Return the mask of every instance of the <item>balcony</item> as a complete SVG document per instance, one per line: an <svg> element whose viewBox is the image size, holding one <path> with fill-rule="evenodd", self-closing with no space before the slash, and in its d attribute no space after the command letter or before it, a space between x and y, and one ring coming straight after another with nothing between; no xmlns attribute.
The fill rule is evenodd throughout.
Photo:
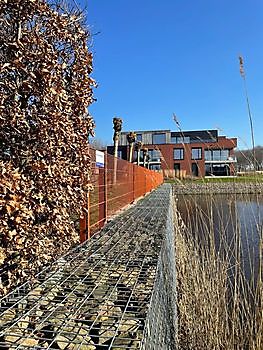
<svg viewBox="0 0 263 350"><path fill-rule="evenodd" d="M226 164L235 163L237 162L237 158L235 157L216 157L215 159L215 157L212 159L206 158L205 161L205 163L211 163L215 164L224 163Z"/></svg>

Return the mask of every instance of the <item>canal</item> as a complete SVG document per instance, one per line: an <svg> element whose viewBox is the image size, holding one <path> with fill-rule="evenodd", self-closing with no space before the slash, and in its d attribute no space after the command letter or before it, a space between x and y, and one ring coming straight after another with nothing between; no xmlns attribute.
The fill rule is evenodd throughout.
<svg viewBox="0 0 263 350"><path fill-rule="evenodd" d="M263 219L263 195L247 194L202 194L198 195L179 195L177 205L179 211L188 229L192 232L193 236L198 238L203 244L210 245L212 240L216 247L217 251L227 250L233 266L237 263L241 263L245 275L247 280L253 280L257 279L259 269L260 247L260 241L262 241Z"/></svg>

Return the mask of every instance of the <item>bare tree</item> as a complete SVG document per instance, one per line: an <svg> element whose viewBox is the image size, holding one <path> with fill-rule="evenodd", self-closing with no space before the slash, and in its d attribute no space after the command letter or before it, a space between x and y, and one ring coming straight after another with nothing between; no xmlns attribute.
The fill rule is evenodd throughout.
<svg viewBox="0 0 263 350"><path fill-rule="evenodd" d="M113 124L114 134L113 138L114 144L114 157L117 157L118 151L118 145L120 133L122 129L122 119L120 118L114 117L113 120Z"/></svg>
<svg viewBox="0 0 263 350"><path fill-rule="evenodd" d="M105 142L101 139L96 137L97 138L91 138L89 142L91 147L97 150L106 150L107 146L107 143Z"/></svg>
<svg viewBox="0 0 263 350"><path fill-rule="evenodd" d="M140 161L140 155L141 149L143 145L141 141L137 141L135 145L135 148L137 152L137 164L139 167Z"/></svg>
<svg viewBox="0 0 263 350"><path fill-rule="evenodd" d="M118 147L120 133L122 129L122 119L120 118L114 117L113 120L113 124L114 134L113 138L114 144L114 163L113 168L114 166L113 173L113 181L114 185L116 183L117 175L117 165Z"/></svg>
<svg viewBox="0 0 263 350"><path fill-rule="evenodd" d="M254 166L256 166L256 170L261 170L263 167L263 147L261 146L257 146L253 149L238 150L234 153L237 158L237 166L239 170L254 169Z"/></svg>
<svg viewBox="0 0 263 350"><path fill-rule="evenodd" d="M129 162L132 162L133 154L134 144L136 140L136 133L132 132L130 132L127 136L127 140L129 144Z"/></svg>
<svg viewBox="0 0 263 350"><path fill-rule="evenodd" d="M144 148L142 149L143 153L143 166L146 167L146 164L149 160L149 155L148 148Z"/></svg>

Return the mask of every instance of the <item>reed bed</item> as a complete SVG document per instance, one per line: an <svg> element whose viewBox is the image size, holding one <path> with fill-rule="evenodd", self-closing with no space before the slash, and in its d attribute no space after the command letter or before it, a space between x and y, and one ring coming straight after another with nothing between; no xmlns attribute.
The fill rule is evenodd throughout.
<svg viewBox="0 0 263 350"><path fill-rule="evenodd" d="M199 196L181 196L177 199L174 212L176 236L175 242L176 250L178 328L177 338L178 349L212 350L216 349L237 350L263 350L263 298L262 273L263 269L262 258L262 227L260 215L255 212L242 220L237 213L238 198L234 196L228 199L228 203L218 201L214 195L208 193L201 205ZM184 219L178 208L184 202Z"/></svg>

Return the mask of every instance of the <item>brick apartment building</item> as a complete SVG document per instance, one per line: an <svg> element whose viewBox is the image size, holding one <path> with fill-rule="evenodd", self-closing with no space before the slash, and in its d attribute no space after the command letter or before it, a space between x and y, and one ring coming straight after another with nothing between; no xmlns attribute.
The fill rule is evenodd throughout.
<svg viewBox="0 0 263 350"><path fill-rule="evenodd" d="M184 170L187 176L197 176L201 177L211 175L218 176L234 175L234 164L236 160L234 156L234 149L237 145L237 138L227 138L224 136L218 136L218 130L209 130L191 131L175 132L168 130L158 130L156 131L135 131L136 135L136 141L142 142L142 147L148 149L149 159L148 168L155 170ZM129 150L129 145L127 139L128 132L122 132L120 136L118 152L118 156L123 159L128 160ZM133 162L137 162L137 157L138 151L133 151ZM140 152L140 165L143 165L143 152ZM109 153L113 154L113 146L108 146L107 149Z"/></svg>

